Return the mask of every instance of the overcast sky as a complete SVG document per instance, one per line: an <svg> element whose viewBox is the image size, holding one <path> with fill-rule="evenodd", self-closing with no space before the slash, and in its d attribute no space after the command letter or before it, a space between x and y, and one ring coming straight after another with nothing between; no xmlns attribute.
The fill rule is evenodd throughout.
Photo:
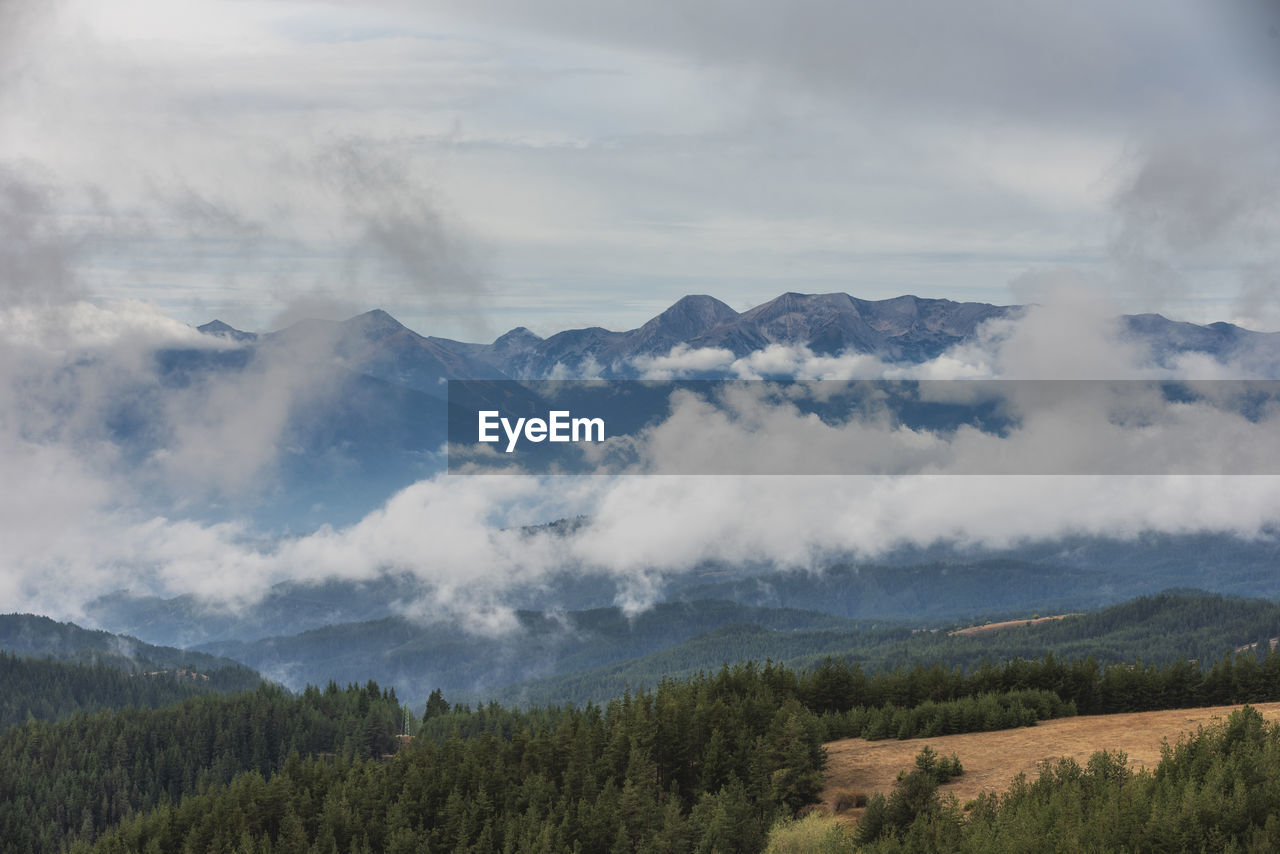
<svg viewBox="0 0 1280 854"><path fill-rule="evenodd" d="M544 333L574 325L636 326L685 293L711 293L741 310L785 291L844 291L867 298L915 295L1007 303L1036 297L1018 284L1039 271L1064 271L1125 309L1280 329L1276 295L1280 235L1279 20L1273 0L1092 0L1051 3L931 0L913 3L523 0L343 3L188 0L4 0L0 5L0 221L9 259L35 239L77 292L99 301L139 299L188 324L219 317L247 329L268 328L303 314L343 315L381 305L421 332L487 340L519 323Z"/></svg>

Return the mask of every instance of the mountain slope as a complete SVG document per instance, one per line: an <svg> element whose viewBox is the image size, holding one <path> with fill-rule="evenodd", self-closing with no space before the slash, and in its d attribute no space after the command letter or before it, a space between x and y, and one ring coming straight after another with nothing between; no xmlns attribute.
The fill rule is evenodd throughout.
<svg viewBox="0 0 1280 854"><path fill-rule="evenodd" d="M969 668L1016 659L1034 660L1049 654L1060 660L1094 658L1101 664L1133 662L1162 665L1197 659L1207 667L1245 644L1261 640L1258 650L1267 650L1267 639L1280 635L1280 605L1267 600L1226 598L1197 591L1171 592L1139 598L1093 612L989 634L953 635L944 630L923 631L902 623L871 627L865 621L856 628L779 631L749 622L723 626L660 651L584 671L526 681L508 687L500 696L504 701L532 705L549 703L603 701L629 688L652 687L664 678L680 678L744 660L771 660L795 668L816 668L828 657L858 665L868 673L921 664Z"/></svg>
<svg viewBox="0 0 1280 854"><path fill-rule="evenodd" d="M20 658L0 651L0 730L28 720L57 720L77 713L124 708L162 708L201 695L251 689L260 680L243 666L205 673L181 669L146 672L129 672L104 663L82 664L39 658ZM228 680L228 669L244 676L238 680Z"/></svg>
<svg viewBox="0 0 1280 854"><path fill-rule="evenodd" d="M943 542L924 548L903 548L880 555L873 564L834 556L815 571L783 570L772 566L709 564L672 579L661 595L667 601L721 600L751 607L821 612L840 618L881 620L983 620L1011 613L1058 613L1093 609L1172 588L1195 588L1228 595L1280 597L1280 539L1266 537L1244 540L1225 535L1149 535L1123 540L1077 537L1022 544L1008 549L974 549ZM331 624L368 622L396 616L398 606L431 593L410 575L387 575L363 581L285 582L275 585L261 601L236 611L212 608L191 595L172 598L116 593L87 604L86 609L96 624L155 643L184 647L230 640L252 641L271 636L290 636ZM530 611L587 611L612 605L619 593L618 578L567 569L533 586L508 590L508 604ZM589 521L575 518L545 527L567 535Z"/></svg>
<svg viewBox="0 0 1280 854"><path fill-rule="evenodd" d="M129 706L155 708L197 695L251 690L263 682L259 674L238 662L198 652L146 644L132 637L85 629L79 626L29 614L0 614L0 727L18 723L30 717L53 720L76 712Z"/></svg>
<svg viewBox="0 0 1280 854"><path fill-rule="evenodd" d="M103 631L86 629L69 622L59 622L47 617L28 614L0 614L0 650L24 657L35 657L82 663L101 663L129 672L147 670L180 668L208 671L229 667L238 670L244 670L238 662L225 658L194 651L145 643L135 638Z"/></svg>
<svg viewBox="0 0 1280 854"><path fill-rule="evenodd" d="M472 633L456 623L421 624L401 617L329 626L291 636L267 638L250 642L231 641L204 645L200 649L237 659L290 686L335 680L341 683L371 678L395 686L398 695L416 704L438 688L450 696L482 699L501 686L536 676L569 673L660 650L717 627L746 621L781 631L851 627L857 624L824 614L786 609L755 608L726 602L700 601L661 604L630 618L615 607L572 612L519 612L519 627L506 635L490 636Z"/></svg>
<svg viewBox="0 0 1280 854"><path fill-rule="evenodd" d="M740 314L721 301L706 295L688 295L637 329L613 331L597 327L562 331L542 340L521 336L519 349L511 349L503 337L488 347L441 341L442 345L497 366L510 377L545 378L558 370L583 371L588 365L605 377L635 377L632 360L642 356L667 355L675 346L727 349L738 357L773 344L804 346L822 355L849 351L874 354L889 360L923 361L972 336L983 322L1009 314L1017 308L904 296L880 301L859 300L846 294L785 294Z"/></svg>

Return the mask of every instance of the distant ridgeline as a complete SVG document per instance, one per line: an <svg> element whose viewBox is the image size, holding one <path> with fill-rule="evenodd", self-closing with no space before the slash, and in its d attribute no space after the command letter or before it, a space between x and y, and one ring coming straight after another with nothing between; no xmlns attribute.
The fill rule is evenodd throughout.
<svg viewBox="0 0 1280 854"><path fill-rule="evenodd" d="M1229 598L1196 591L1180 591L1139 598L1094 612L988 634L951 634L945 629L920 630L904 623L851 622L843 626L742 620L727 622L667 648L593 668L517 683L498 693L503 700L528 704L596 701L618 695L629 686L656 685L661 678L687 676L728 661L772 659L797 668L815 668L828 657L875 677L922 662L971 673L989 663L1015 659L1036 660L1050 654L1060 661L1093 659L1100 667L1141 662L1162 666L1201 662L1207 667L1242 647L1263 654L1280 634L1280 605L1266 600Z"/></svg>
<svg viewBox="0 0 1280 854"><path fill-rule="evenodd" d="M57 719L79 712L130 706L158 708L195 695L249 690L261 683L261 676L238 662L205 654L151 645L132 639L32 615L0 614L0 728L29 719Z"/></svg>

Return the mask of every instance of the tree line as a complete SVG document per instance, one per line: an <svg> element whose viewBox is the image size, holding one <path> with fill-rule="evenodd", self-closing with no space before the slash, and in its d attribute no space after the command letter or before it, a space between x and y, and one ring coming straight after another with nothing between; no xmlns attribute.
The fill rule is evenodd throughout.
<svg viewBox="0 0 1280 854"><path fill-rule="evenodd" d="M53 852L72 844L76 853L103 852L457 851L756 852L764 847L770 826L815 801L821 790L825 739L854 731L889 737L1027 723L1060 714L1123 711L1280 699L1280 655L1248 652L1203 667L1193 662L1099 666L1094 660L1022 659L965 670L935 665L865 674L856 666L832 659L811 670L746 663L628 693L607 703L521 709L498 705L452 705L435 691L419 715L409 716L392 692L376 685L309 688L297 697L270 685L238 696L193 698L169 709L80 714L59 722L29 721L0 735L0 852ZM906 835L914 825L897 809L890 824ZM396 735L407 727L418 735L399 751Z"/></svg>

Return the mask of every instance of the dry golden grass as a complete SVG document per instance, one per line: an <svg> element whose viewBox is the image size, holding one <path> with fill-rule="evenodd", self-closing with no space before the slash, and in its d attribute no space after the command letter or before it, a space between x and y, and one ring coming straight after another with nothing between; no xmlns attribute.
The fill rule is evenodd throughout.
<svg viewBox="0 0 1280 854"><path fill-rule="evenodd" d="M1078 614L1064 614L1036 618L1013 620L992 623L955 630L948 633L950 635L976 635L1008 629L1033 625L1045 622L1059 620L1073 616L1081 616Z"/></svg>
<svg viewBox="0 0 1280 854"><path fill-rule="evenodd" d="M1020 771L1034 778L1041 760L1071 757L1082 765L1098 750L1125 751L1131 768L1152 767L1159 762L1161 741L1176 742L1181 736L1216 720L1223 720L1240 705L1067 718L1043 722L1028 728L905 740L867 741L858 737L828 743L829 764L825 776L824 805L831 812L835 793L856 790L890 793L900 771L912 768L916 754L927 744L944 757L955 753L960 759L965 773L940 788L942 793L954 792L962 804L984 791L1003 791ZM1269 720L1280 720L1280 703L1252 704ZM864 810L856 809L842 812L840 817L855 821Z"/></svg>

